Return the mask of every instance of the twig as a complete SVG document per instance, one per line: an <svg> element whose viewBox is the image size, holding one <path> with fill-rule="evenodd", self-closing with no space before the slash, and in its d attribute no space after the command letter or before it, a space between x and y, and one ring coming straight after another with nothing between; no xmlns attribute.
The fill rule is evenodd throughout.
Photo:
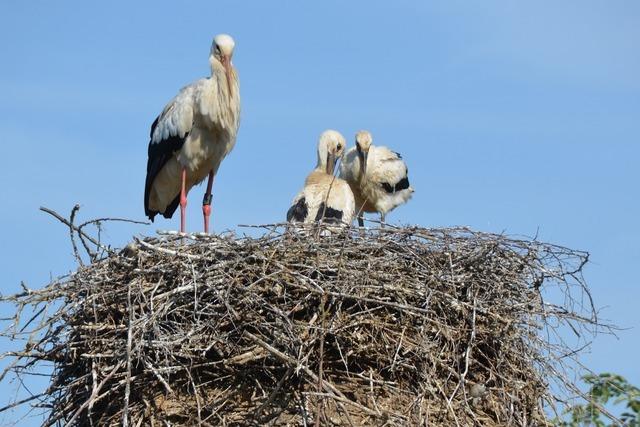
<svg viewBox="0 0 640 427"><path fill-rule="evenodd" d="M129 404L131 380L132 356L131 352L132 352L133 325L134 321L133 307L131 297L131 284L129 284L127 292L127 304L129 317L128 320L128 328L126 346L126 378L123 415L122 422L123 427L128 427L129 421Z"/></svg>
<svg viewBox="0 0 640 427"><path fill-rule="evenodd" d="M74 255L79 265L82 266L84 265L82 260L78 252L77 246L75 241L74 230L77 228L73 224L77 212L80 208L80 204L76 204L72 209L70 216L69 223L68 221L69 227L70 239L72 244Z"/></svg>
<svg viewBox="0 0 640 427"><path fill-rule="evenodd" d="M246 331L245 330L245 335L253 341L264 348L278 358L290 364L290 366L295 366L299 367L316 383L321 382L323 388L329 392L333 398L347 404L354 406L369 415L380 416L377 412L356 402L354 402L347 398L336 388L332 384L325 381L320 381L317 375L306 366L299 366L298 362L273 347L254 335ZM390 415L398 416L396 414L386 413ZM400 417L399 418L404 419L404 417Z"/></svg>
<svg viewBox="0 0 640 427"><path fill-rule="evenodd" d="M120 363L113 367L113 368L108 374L100 383L97 388L93 390L91 396L79 407L77 409L67 423L67 425L72 425L75 420L80 414L92 401L98 397L98 394L107 381L109 381L121 366Z"/></svg>
<svg viewBox="0 0 640 427"><path fill-rule="evenodd" d="M324 349L324 345L326 325L326 293L321 296L320 311L321 309L321 325L320 338L319 351L318 374L317 390L320 391L322 390L324 381L323 378L323 369ZM323 399L319 398L317 404L316 417L316 421L315 423L316 427L319 427L321 422L321 411Z"/></svg>
<svg viewBox="0 0 640 427"><path fill-rule="evenodd" d="M245 422L312 425L319 423L409 425L545 425L564 393L571 395L582 350L598 331L613 332L609 325L598 323L581 271L586 254L555 245L458 228L392 227L360 235L358 229L327 236L295 235L280 225L270 225L261 236L249 237L187 235L188 245L173 234L136 240L122 256L103 257L37 290L24 287L15 295L0 296L0 301L15 305L16 315L0 319L0 337L12 346L0 358L5 369L0 381L15 381L19 388L11 403L19 403L33 394L26 376L51 376L51 385L39 399L23 403L50 412L45 424L104 425L230 425ZM574 329L581 342L566 342L566 332ZM487 386L481 398L467 384ZM87 227L74 233L93 248L83 234Z"/></svg>
<svg viewBox="0 0 640 427"><path fill-rule="evenodd" d="M96 240L84 232L80 232L76 226L72 224L66 219L61 216L56 212L48 208L40 206L42 207L38 208L42 211L51 215L67 226L72 230L77 232L88 240L95 245L105 251L111 254L114 252L102 244L101 244Z"/></svg>
<svg viewBox="0 0 640 427"><path fill-rule="evenodd" d="M40 398L46 395L46 393L41 393L39 394L30 396L21 400L17 401L5 406L0 408L0 413L1 413L9 409L11 409L19 406L25 403L27 403Z"/></svg>

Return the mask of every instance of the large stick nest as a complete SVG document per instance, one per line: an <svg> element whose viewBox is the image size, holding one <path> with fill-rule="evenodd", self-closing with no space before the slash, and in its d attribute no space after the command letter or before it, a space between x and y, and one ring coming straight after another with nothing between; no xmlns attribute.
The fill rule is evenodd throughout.
<svg viewBox="0 0 640 427"><path fill-rule="evenodd" d="M209 236L164 236L135 241L119 254L112 253L41 289L2 298L18 305L18 312L3 336L28 338L23 350L4 355L14 361L5 373L21 376L45 362L54 364L49 389L31 398L51 409L47 424L90 425L314 425L545 425L552 413L558 395L574 386L564 376L566 357L575 357L574 349L564 344L560 329L567 324L579 335L596 327L595 313L580 273L588 254L553 245L456 228L448 229L402 228L312 237L275 227L261 237ZM542 299L546 291L562 301L557 305Z"/></svg>

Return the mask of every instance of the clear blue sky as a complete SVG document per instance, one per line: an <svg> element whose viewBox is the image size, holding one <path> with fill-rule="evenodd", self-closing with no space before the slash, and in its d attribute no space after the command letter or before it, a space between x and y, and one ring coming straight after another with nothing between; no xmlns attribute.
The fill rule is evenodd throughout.
<svg viewBox="0 0 640 427"><path fill-rule="evenodd" d="M596 371L616 371L640 385L640 318L637 268L640 263L638 220L640 216L640 4L636 1L393 1L326 1L318 2L109 1L4 1L0 6L0 138L5 159L0 172L5 194L0 209L2 294L16 292L22 279L35 288L75 267L64 226L38 211L41 204L66 213L76 202L81 204L80 218L115 216L144 220L142 201L149 127L156 115L181 86L209 73L207 58L213 34L227 31L237 40L234 61L241 79L242 117L237 146L221 167L214 187L213 228L219 232L243 223L265 223L283 220L288 205L314 163L316 138L325 128L339 129L351 142L357 129L371 129L375 143L391 146L405 156L416 192L413 201L388 215L388 221L433 226L467 225L479 230L539 236L544 240L592 252L592 262L586 274L602 316L626 328L617 338L599 337L584 362ZM170 221L159 218L153 226L109 226L104 240L122 247L135 234L153 234L157 228L178 228L178 216ZM202 188L195 189L190 198L188 228L200 230Z"/></svg>

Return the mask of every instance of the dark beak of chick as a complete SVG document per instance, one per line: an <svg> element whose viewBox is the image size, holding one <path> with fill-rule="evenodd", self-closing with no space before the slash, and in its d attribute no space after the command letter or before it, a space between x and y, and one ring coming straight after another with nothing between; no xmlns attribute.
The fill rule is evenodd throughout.
<svg viewBox="0 0 640 427"><path fill-rule="evenodd" d="M336 154L333 152L329 152L327 155L327 172L330 176L334 174L335 166L337 159Z"/></svg>
<svg viewBox="0 0 640 427"><path fill-rule="evenodd" d="M366 152L362 150L359 144L356 144L357 148L357 152L361 162L361 175L363 178L366 174L367 168L368 150Z"/></svg>

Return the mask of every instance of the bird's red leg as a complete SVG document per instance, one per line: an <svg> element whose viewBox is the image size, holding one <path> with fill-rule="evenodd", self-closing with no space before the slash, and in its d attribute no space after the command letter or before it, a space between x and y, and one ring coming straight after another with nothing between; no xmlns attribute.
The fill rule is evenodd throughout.
<svg viewBox="0 0 640 427"><path fill-rule="evenodd" d="M208 178L207 189L203 199L203 205L202 207L204 219L204 232L209 234L209 220L211 213L212 191L213 179L214 177L213 170L210 170Z"/></svg>
<svg viewBox="0 0 640 427"><path fill-rule="evenodd" d="M186 168L184 167L182 168L181 181L180 206L181 214L181 232L184 233L186 228L186 208L187 204L186 183Z"/></svg>

